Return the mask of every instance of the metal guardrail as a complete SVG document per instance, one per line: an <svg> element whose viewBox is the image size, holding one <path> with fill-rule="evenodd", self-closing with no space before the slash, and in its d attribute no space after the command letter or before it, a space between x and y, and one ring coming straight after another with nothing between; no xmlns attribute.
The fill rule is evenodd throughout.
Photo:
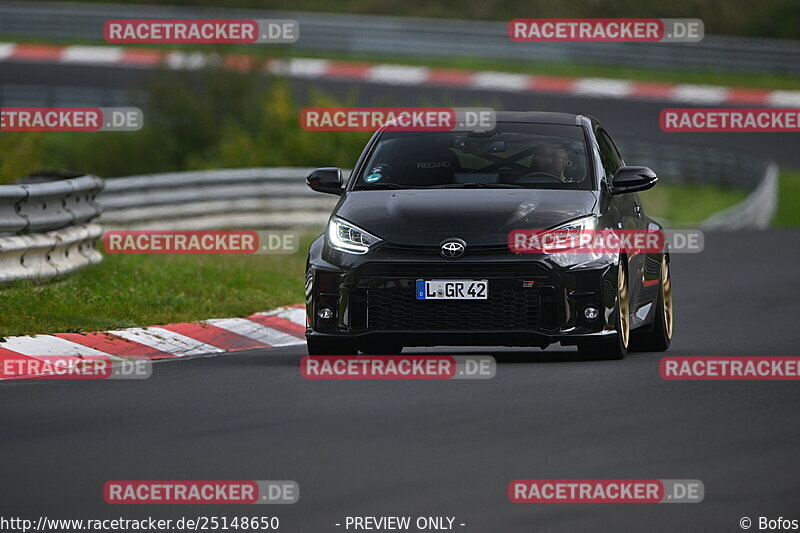
<svg viewBox="0 0 800 533"><path fill-rule="evenodd" d="M292 196L315 196L314 192L307 188L303 179L314 168L282 167L211 170L150 174L108 179L99 200L106 211L124 208L136 208L178 203L185 203L202 200L239 199L260 196L277 198Z"/></svg>
<svg viewBox="0 0 800 533"><path fill-rule="evenodd" d="M94 248L94 241L104 233L100 225L94 224L82 224L48 232L6 237L0 237L0 282L6 282L30 279L44 279L64 275L86 266L102 262L102 254Z"/></svg>
<svg viewBox="0 0 800 533"><path fill-rule="evenodd" d="M777 184L778 166L770 159L739 151L709 147L658 143L636 140L620 140L619 144L627 164L640 164L653 168L664 183L690 183L745 190L749 193L744 201L710 217L699 225L702 229L727 231L747 228L762 229L767 228L777 208L778 193Z"/></svg>
<svg viewBox="0 0 800 533"><path fill-rule="evenodd" d="M108 179L106 188L98 200L105 206L101 222L106 228L123 229L192 229L323 226L336 201L335 197L312 192L305 186L304 179L311 168L284 167L217 170L156 174ZM745 227L762 228L767 226L775 208L777 195L773 165L770 160L739 152L715 148L674 145L637 140L629 141L621 140L620 146L628 164L640 164L652 167L665 183L701 183L745 190L752 193L746 200L747 208L737 206L730 211L737 220L724 224L709 221L706 227L720 229Z"/></svg>
<svg viewBox="0 0 800 533"><path fill-rule="evenodd" d="M54 230L90 221L99 215L101 209L95 198L104 186L104 181L97 176L84 176L56 181L11 185L0 185L0 236Z"/></svg>
<svg viewBox="0 0 800 533"><path fill-rule="evenodd" d="M105 189L98 199L105 209L100 222L109 229L133 228L140 229L210 229L224 227L289 227L323 225L336 200L334 197L315 193L306 187L304 179L312 168L275 167L181 172L144 175L107 179Z"/></svg>
<svg viewBox="0 0 800 533"><path fill-rule="evenodd" d="M778 190L778 166L772 162L764 172L761 181L755 190L741 203L716 214L712 216L701 225L704 230L735 230L753 228L760 229L767 228L777 208Z"/></svg>
<svg viewBox="0 0 800 533"><path fill-rule="evenodd" d="M15 234L25 229L29 222L17 212L17 205L27 197L27 190L18 186L0 186L0 234Z"/></svg>
<svg viewBox="0 0 800 533"><path fill-rule="evenodd" d="M87 175L63 180L0 186L0 282L27 279L40 279L63 275L87 265L99 263L103 258L94 248L94 242L102 233L101 226L88 223L99 216L101 209L95 198L105 183L101 178Z"/></svg>
<svg viewBox="0 0 800 533"><path fill-rule="evenodd" d="M668 182L689 183L699 183L751 191L757 187L765 170L772 163L770 159L746 152L730 149L688 144L677 144L645 140L621 138L617 140L626 164L647 166L653 168L659 177Z"/></svg>
<svg viewBox="0 0 800 533"><path fill-rule="evenodd" d="M103 211L100 221L104 227L119 229L196 229L280 227L320 227L324 225L337 197L317 194L307 188L304 179L311 168L279 167L197 171L154 174L108 179L104 190L94 199L103 186L103 181L93 176L50 182L0 187L0 229L17 235L0 237L0 282L58 276L101 261L102 256L94 247L94 241L103 233L100 225L87 223ZM620 144L628 164L642 164L652 167L664 182L716 184L750 191L745 201L711 217L700 227L723 230L766 227L775 211L777 200L777 166L770 160L727 150L622 140Z"/></svg>
<svg viewBox="0 0 800 533"><path fill-rule="evenodd" d="M131 5L8 1L0 3L0 35L34 37L95 39L101 42L103 21L114 18L226 18L293 19L300 23L300 38L292 49L349 54L457 58L466 57L521 62L560 62L628 66L647 68L762 72L800 74L800 41L707 35L700 43L515 43L508 38L506 22L496 22L299 12L144 5Z"/></svg>

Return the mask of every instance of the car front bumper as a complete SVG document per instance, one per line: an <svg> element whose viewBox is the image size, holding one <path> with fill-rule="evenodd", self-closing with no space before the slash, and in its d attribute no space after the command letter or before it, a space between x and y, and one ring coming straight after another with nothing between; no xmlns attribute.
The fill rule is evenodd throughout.
<svg viewBox="0 0 800 533"><path fill-rule="evenodd" d="M446 260L428 250L386 249L372 251L364 255L343 254L317 243L312 248L306 282L307 336L351 339L360 342L380 342L406 346L429 346L440 345L545 346L555 343L571 345L584 341L598 340L616 333L613 325L616 294L617 264L602 263L580 268L566 268L556 265L544 256L531 254L518 255L502 249L476 250L461 260ZM415 285L419 279L486 279L489 283L487 300L416 300ZM587 319L583 312L590 305L599 311L597 318ZM321 318L319 311L324 308L330 309L330 318Z"/></svg>

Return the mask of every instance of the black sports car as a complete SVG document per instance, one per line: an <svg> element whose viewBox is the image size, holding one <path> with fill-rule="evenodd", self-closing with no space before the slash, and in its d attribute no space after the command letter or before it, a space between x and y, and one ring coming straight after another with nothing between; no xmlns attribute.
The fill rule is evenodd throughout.
<svg viewBox="0 0 800 533"><path fill-rule="evenodd" d="M509 246L509 233L522 229L659 231L662 227L643 213L637 192L651 188L658 179L650 168L626 166L608 133L596 119L582 115L535 112L496 113L497 124L492 130L416 132L383 129L373 134L346 183L339 168L320 168L308 175L307 184L315 191L341 195L325 233L310 246L306 280L307 337L309 354L397 354L406 346L458 345L521 346L575 345L592 357L623 358L629 348L661 352L669 347L673 326L671 283L668 252L572 253L522 253Z"/></svg>

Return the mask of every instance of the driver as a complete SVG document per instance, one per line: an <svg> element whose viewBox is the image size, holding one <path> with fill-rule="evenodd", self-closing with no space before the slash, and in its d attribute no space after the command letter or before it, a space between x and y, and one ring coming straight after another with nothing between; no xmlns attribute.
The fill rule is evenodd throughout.
<svg viewBox="0 0 800 533"><path fill-rule="evenodd" d="M533 172L547 173L557 178L563 182L568 183L574 181L570 178L567 178L564 174L564 170L570 163L567 151L561 146L557 144L545 144L537 147L533 154L532 159L531 168Z"/></svg>

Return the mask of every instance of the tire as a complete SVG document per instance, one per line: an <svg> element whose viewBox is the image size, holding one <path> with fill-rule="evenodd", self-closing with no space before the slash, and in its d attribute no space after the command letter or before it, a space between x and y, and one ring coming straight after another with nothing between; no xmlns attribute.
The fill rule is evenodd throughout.
<svg viewBox="0 0 800 533"><path fill-rule="evenodd" d="M402 352L403 346L398 344L381 343L373 342L364 342L359 344L359 350L366 355L398 355Z"/></svg>
<svg viewBox="0 0 800 533"><path fill-rule="evenodd" d="M307 346L309 355L357 355L358 352L354 342L347 339L326 338L314 337L307 337Z"/></svg>
<svg viewBox="0 0 800 533"><path fill-rule="evenodd" d="M662 258L661 279L659 285L659 290L654 317L651 325L640 328L632 333L632 349L645 352L658 352L665 351L670 347L674 326L674 311L673 307L671 278L668 259L666 255Z"/></svg>
<svg viewBox="0 0 800 533"><path fill-rule="evenodd" d="M578 343L579 354L588 359L623 360L627 352L630 339L630 328L628 290L628 278L625 263L621 260L618 269L617 297L615 304L615 328L617 332L613 337L601 341Z"/></svg>

